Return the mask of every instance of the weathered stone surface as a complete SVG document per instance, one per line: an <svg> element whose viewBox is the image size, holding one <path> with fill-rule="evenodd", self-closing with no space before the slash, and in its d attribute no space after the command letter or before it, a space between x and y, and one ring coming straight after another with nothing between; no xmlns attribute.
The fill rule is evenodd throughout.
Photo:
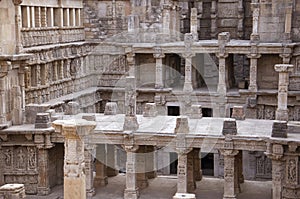
<svg viewBox="0 0 300 199"><path fill-rule="evenodd" d="M223 127L222 132L223 135L236 135L237 133L236 120L234 119L225 119L223 123Z"/></svg>
<svg viewBox="0 0 300 199"><path fill-rule="evenodd" d="M75 115L79 113L80 111L80 105L76 102L68 102L68 104L66 106L65 114L68 115Z"/></svg>
<svg viewBox="0 0 300 199"><path fill-rule="evenodd" d="M157 116L157 112L156 105L155 103L146 103L144 109L143 116L146 117L153 117Z"/></svg>
<svg viewBox="0 0 300 199"><path fill-rule="evenodd" d="M200 105L192 105L191 108L191 112L189 118L194 119L201 119L203 115L202 114L202 106Z"/></svg>
<svg viewBox="0 0 300 199"><path fill-rule="evenodd" d="M272 137L287 138L287 131L288 127L287 126L287 122L285 121L274 121L272 128L272 135L271 135Z"/></svg>
<svg viewBox="0 0 300 199"><path fill-rule="evenodd" d="M244 120L245 118L245 111L243 106L235 106L233 107L232 118L233 118L237 120Z"/></svg>
<svg viewBox="0 0 300 199"><path fill-rule="evenodd" d="M35 124L35 128L49 128L51 125L50 114L48 113L37 113L36 116Z"/></svg>
<svg viewBox="0 0 300 199"><path fill-rule="evenodd" d="M24 184L6 184L0 187L0 197L4 199L21 199L26 197L25 193L25 189Z"/></svg>
<svg viewBox="0 0 300 199"><path fill-rule="evenodd" d="M104 113L106 115L116 115L118 110L118 107L116 102L107 102L105 106L105 110Z"/></svg>

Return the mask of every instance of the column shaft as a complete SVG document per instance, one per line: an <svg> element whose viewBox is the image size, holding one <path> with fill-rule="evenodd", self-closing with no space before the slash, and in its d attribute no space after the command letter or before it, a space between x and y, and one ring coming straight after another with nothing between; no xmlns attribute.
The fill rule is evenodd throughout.
<svg viewBox="0 0 300 199"><path fill-rule="evenodd" d="M127 154L126 171L126 188L124 192L124 199L137 199L139 196L139 190L137 184L136 164L136 152L135 154L134 150L126 150Z"/></svg>
<svg viewBox="0 0 300 199"><path fill-rule="evenodd" d="M37 189L38 195L47 195L50 193L49 174L49 167L48 169L49 163L48 150L43 148L39 148L41 149L38 149L38 174L39 172L38 179L38 187Z"/></svg>
<svg viewBox="0 0 300 199"><path fill-rule="evenodd" d="M192 56L186 56L185 59L185 80L184 84L183 91L187 92L191 92L193 91L192 80Z"/></svg>
<svg viewBox="0 0 300 199"><path fill-rule="evenodd" d="M101 145L97 145L96 150L96 165L95 163L96 169L96 175L94 183L95 183L95 187L98 186L104 186L108 184L107 173L106 158L106 148L104 144L99 144Z"/></svg>

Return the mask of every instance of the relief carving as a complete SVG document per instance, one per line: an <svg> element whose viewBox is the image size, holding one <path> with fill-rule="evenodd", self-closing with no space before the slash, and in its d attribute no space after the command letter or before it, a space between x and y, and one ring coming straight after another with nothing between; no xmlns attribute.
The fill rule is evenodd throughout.
<svg viewBox="0 0 300 199"><path fill-rule="evenodd" d="M17 169L25 169L25 153L24 153L22 148L19 148L17 151L17 158L16 156L17 160L16 158L17 163L16 165Z"/></svg>
<svg viewBox="0 0 300 199"><path fill-rule="evenodd" d="M297 164L295 159L289 159L287 163L287 176L286 174L287 179L287 183L292 184L298 184L297 179Z"/></svg>
<svg viewBox="0 0 300 199"><path fill-rule="evenodd" d="M5 166L9 167L12 166L13 155L13 151L10 149L6 149L4 150L5 162Z"/></svg>
<svg viewBox="0 0 300 199"><path fill-rule="evenodd" d="M36 153L35 148L31 147L28 147L28 165L30 169L35 169L36 167Z"/></svg>

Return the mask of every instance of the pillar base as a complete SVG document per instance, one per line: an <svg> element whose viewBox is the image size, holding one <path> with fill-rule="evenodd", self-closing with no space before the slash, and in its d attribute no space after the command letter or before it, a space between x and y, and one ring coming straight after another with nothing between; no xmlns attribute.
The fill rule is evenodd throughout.
<svg viewBox="0 0 300 199"><path fill-rule="evenodd" d="M139 197L139 193L138 188L134 190L125 189L124 194L124 199L138 199Z"/></svg>
<svg viewBox="0 0 300 199"><path fill-rule="evenodd" d="M203 176L202 175L202 170L200 170L200 171L195 173L195 180L197 181L201 181Z"/></svg>
<svg viewBox="0 0 300 199"><path fill-rule="evenodd" d="M195 194L181 193L176 193L173 197L173 199L196 199Z"/></svg>
<svg viewBox="0 0 300 199"><path fill-rule="evenodd" d="M75 198L86 199L86 191L85 176L81 176L83 177L64 177L64 199L73 199Z"/></svg>
<svg viewBox="0 0 300 199"><path fill-rule="evenodd" d="M108 177L101 178L97 177L94 179L95 188L97 186L106 186L108 183Z"/></svg>
<svg viewBox="0 0 300 199"><path fill-rule="evenodd" d="M89 198L95 196L96 193L94 188L91 189L86 191L88 199Z"/></svg>
<svg viewBox="0 0 300 199"><path fill-rule="evenodd" d="M276 120L288 121L288 116L289 118L288 114L288 110L276 110Z"/></svg>
<svg viewBox="0 0 300 199"><path fill-rule="evenodd" d="M184 84L183 91L188 92L192 92L193 91L193 87L191 82L185 82Z"/></svg>
<svg viewBox="0 0 300 199"><path fill-rule="evenodd" d="M152 172L147 172L147 174L146 174L148 179L152 179L157 177L157 172L155 171L150 171Z"/></svg>

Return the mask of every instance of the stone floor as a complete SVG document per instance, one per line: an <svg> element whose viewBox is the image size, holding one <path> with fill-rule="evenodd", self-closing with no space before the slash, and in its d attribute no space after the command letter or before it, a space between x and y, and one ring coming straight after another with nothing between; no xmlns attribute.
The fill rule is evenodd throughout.
<svg viewBox="0 0 300 199"><path fill-rule="evenodd" d="M176 191L176 182L177 180L175 176L160 176L155 179L149 181L149 186L145 189L141 190L140 195L141 193L140 199L171 199ZM271 182L246 181L241 185L242 193L238 194L238 199L271 199ZM196 192L197 199L222 199L223 191L223 180L216 178L205 178L201 181L197 183L197 187ZM99 187L96 191L96 195L91 199L123 199L123 192L125 185L125 175L119 175L109 179L109 184L105 187ZM62 199L63 187L59 186L54 188L52 193L48 196L43 197L41 196L27 196L26 199Z"/></svg>

